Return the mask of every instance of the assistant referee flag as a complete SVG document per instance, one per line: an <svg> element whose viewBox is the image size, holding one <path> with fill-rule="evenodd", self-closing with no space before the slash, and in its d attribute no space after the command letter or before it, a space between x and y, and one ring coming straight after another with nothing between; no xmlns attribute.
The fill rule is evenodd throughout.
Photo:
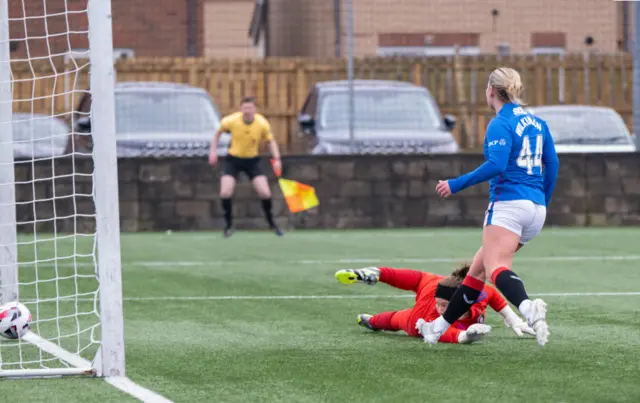
<svg viewBox="0 0 640 403"><path fill-rule="evenodd" d="M297 213L318 206L319 202L313 187L296 181L280 178L281 173L273 169L278 179L280 187L284 195L289 210L293 213Z"/></svg>

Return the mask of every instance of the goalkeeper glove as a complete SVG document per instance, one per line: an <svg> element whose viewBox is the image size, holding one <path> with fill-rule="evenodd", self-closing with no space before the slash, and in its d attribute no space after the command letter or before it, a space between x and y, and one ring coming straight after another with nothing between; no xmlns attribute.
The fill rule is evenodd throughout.
<svg viewBox="0 0 640 403"><path fill-rule="evenodd" d="M458 336L458 344L469 344L480 340L484 335L488 334L491 330L491 326L484 324L473 324L465 331L460 332Z"/></svg>
<svg viewBox="0 0 640 403"><path fill-rule="evenodd" d="M507 305L504 309L499 312L503 316L505 325L510 328L518 337L522 337L526 334L534 336L536 335L535 331L524 321Z"/></svg>

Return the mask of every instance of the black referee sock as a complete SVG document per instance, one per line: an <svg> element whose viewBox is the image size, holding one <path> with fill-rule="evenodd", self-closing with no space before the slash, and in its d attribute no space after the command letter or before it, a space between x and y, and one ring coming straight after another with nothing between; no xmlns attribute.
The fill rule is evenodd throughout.
<svg viewBox="0 0 640 403"><path fill-rule="evenodd" d="M224 218L226 223L226 228L231 228L232 224L232 200L229 198L224 198L220 200L222 201L221 202L224 214Z"/></svg>
<svg viewBox="0 0 640 403"><path fill-rule="evenodd" d="M508 301L519 308L522 302L529 299L522 281L514 272L504 267L496 270L492 276L492 281L496 287L505 297Z"/></svg>
<svg viewBox="0 0 640 403"><path fill-rule="evenodd" d="M267 198L269 199L261 199L262 206L263 212L264 210L265 217L270 227L274 228L275 227L276 227L273 217L272 210L272 202L271 198Z"/></svg>

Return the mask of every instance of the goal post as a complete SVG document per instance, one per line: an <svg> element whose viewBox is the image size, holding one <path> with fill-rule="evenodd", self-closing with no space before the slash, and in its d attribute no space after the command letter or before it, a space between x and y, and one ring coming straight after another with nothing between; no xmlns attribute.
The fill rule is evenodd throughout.
<svg viewBox="0 0 640 403"><path fill-rule="evenodd" d="M15 180L14 169L12 118L12 95L9 34L8 5L8 0L0 0L0 249L0 305L18 299L17 239L15 193L14 184Z"/></svg>
<svg viewBox="0 0 640 403"><path fill-rule="evenodd" d="M91 92L97 96L92 97L91 123L94 146L93 156L95 167L94 181L97 228L98 266L102 334L100 375L109 376L124 376L124 345L120 245L119 207L118 192L117 159L115 137L115 113L114 90L115 83L111 15L111 0L89 0L88 16L89 24L89 41L91 72Z"/></svg>
<svg viewBox="0 0 640 403"><path fill-rule="evenodd" d="M40 0L41 9L26 0L0 0L0 302L20 301L29 308L33 316L31 331L24 337L15 341L0 336L0 377L41 377L71 375L92 375L124 380L125 373L117 162L115 138L114 71L112 36L111 0ZM76 147L72 138L78 114L73 110L87 90L91 93L92 105L90 113L93 148L90 152ZM74 69L59 68L74 51L74 46L88 48L88 61L74 61ZM10 44L17 41L23 49L12 56ZM60 148L60 141L70 144Z"/></svg>

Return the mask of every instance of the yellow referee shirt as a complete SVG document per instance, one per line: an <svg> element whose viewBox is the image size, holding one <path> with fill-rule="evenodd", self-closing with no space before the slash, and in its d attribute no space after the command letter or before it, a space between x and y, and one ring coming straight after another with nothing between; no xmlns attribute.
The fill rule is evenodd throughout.
<svg viewBox="0 0 640 403"><path fill-rule="evenodd" d="M223 118L221 122L220 131L230 133L231 137L231 144L228 151L229 155L239 158L252 158L258 156L260 145L263 141L269 141L273 139L273 136L269 122L263 115L256 113L251 124L244 123L242 112L236 112Z"/></svg>

